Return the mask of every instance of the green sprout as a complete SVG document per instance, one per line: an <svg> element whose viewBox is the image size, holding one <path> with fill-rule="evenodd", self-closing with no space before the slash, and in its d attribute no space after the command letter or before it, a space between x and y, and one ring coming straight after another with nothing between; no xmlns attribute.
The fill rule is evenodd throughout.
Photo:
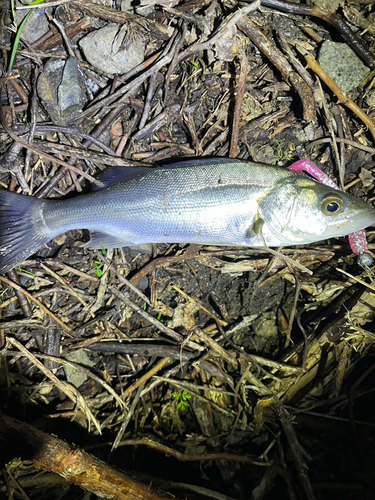
<svg viewBox="0 0 375 500"><path fill-rule="evenodd" d="M375 70L374 70L370 72L364 79L361 83L360 86L363 87L369 79L373 77L375 73Z"/></svg>
<svg viewBox="0 0 375 500"><path fill-rule="evenodd" d="M13 22L15 27L17 28L16 22L15 21L16 11L15 4L15 0L11 0L11 9Z"/></svg>
<svg viewBox="0 0 375 500"><path fill-rule="evenodd" d="M192 60L190 60L190 63L198 70L200 69L198 64L196 63Z"/></svg>
<svg viewBox="0 0 375 500"><path fill-rule="evenodd" d="M180 390L179 392L174 392L170 395L176 400L176 406L179 411L183 411L190 406L188 402L188 401L191 397L191 396L188 392L184 390Z"/></svg>
<svg viewBox="0 0 375 500"><path fill-rule="evenodd" d="M254 109L250 104L247 98L244 95L244 101L250 112L254 113L255 111Z"/></svg>
<svg viewBox="0 0 375 500"><path fill-rule="evenodd" d="M36 277L36 274L35 274L31 272L26 270L19 267L15 268L20 271L30 275L34 277Z"/></svg>
<svg viewBox="0 0 375 500"><path fill-rule="evenodd" d="M33 6L38 5L38 4L43 2L45 0L35 0L35 1L28 3L29 2L25 2L24 1L25 5L29 6Z"/></svg>
<svg viewBox="0 0 375 500"><path fill-rule="evenodd" d="M103 263L100 261L94 261L93 264L94 269L97 276L99 278L103 275L103 271L104 263Z"/></svg>
<svg viewBox="0 0 375 500"><path fill-rule="evenodd" d="M272 165L275 165L277 161L291 160L290 159L292 158L289 156L284 156L284 154L280 142L275 139L273 139L277 145L279 150L279 158L273 162L272 161Z"/></svg>

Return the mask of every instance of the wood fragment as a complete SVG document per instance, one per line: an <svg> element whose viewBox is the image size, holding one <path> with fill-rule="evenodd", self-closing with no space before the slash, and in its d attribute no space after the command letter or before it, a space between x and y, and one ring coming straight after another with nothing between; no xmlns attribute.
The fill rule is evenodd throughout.
<svg viewBox="0 0 375 500"><path fill-rule="evenodd" d="M63 328L65 332L69 333L73 330L61 320L37 299L31 294L26 290L16 283L0 275L0 280L10 286L20 291L40 308Z"/></svg>
<svg viewBox="0 0 375 500"><path fill-rule="evenodd" d="M286 82L290 82L293 86L298 94L302 102L304 119L309 123L316 123L317 119L315 107L315 102L312 91L302 78L293 69L286 58L253 22L247 17L245 17L238 22L238 26L251 40L259 49L271 62L280 72Z"/></svg>
<svg viewBox="0 0 375 500"><path fill-rule="evenodd" d="M24 454L26 445L29 454L24 459L31 460L37 469L54 472L69 481L102 498L115 498L119 500L166 500L170 497L152 490L147 486L116 470L89 454L51 435L44 433L29 425L7 416L0 415L0 433L3 443L7 442L15 446L15 434L20 455Z"/></svg>
<svg viewBox="0 0 375 500"><path fill-rule="evenodd" d="M307 65L313 70L334 93L338 99L339 102L350 109L368 128L373 138L375 139L375 125L373 121L353 102L329 76L321 67L316 60L311 54L306 54L305 57Z"/></svg>
<svg viewBox="0 0 375 500"><path fill-rule="evenodd" d="M231 141L229 151L229 158L236 158L238 153L238 147L239 133L241 113L243 101L245 90L246 78L248 71L248 64L247 59L245 54L242 54L242 57L240 61L240 70L236 92L235 106L233 116L232 130Z"/></svg>
<svg viewBox="0 0 375 500"><path fill-rule="evenodd" d="M200 461L223 460L237 462L248 463L262 467L268 467L272 466L272 461L264 462L257 460L255 460L245 456L236 455L228 453L216 453L194 454L184 454L160 443L148 438L140 438L138 439L127 439L120 442L119 446L129 446L145 445L163 452L167 455L173 456L178 460L185 462L192 461Z"/></svg>

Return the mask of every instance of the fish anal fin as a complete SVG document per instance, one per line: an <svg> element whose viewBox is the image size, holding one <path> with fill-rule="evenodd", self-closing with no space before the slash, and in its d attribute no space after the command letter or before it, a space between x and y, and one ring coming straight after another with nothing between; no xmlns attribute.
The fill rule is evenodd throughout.
<svg viewBox="0 0 375 500"><path fill-rule="evenodd" d="M126 246L131 246L135 244L131 241L121 240L119 237L111 234L99 231L90 231L90 240L82 245L84 247L93 249L112 248L118 248Z"/></svg>

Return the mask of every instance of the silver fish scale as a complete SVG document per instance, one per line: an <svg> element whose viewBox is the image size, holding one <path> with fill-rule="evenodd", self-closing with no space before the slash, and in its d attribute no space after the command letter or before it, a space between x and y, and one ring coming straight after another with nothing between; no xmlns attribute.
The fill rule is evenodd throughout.
<svg viewBox="0 0 375 500"><path fill-rule="evenodd" d="M233 244L244 245L248 243L245 237L246 232L253 222L257 209L257 198L265 193L265 187L272 188L274 179L280 177L280 169L267 166L260 173L259 165L254 169L252 164L236 162L228 165L221 163L210 165L156 169L144 174L112 184L108 187L85 196L74 199L54 202L54 206L46 205L45 216L46 223L59 234L69 229L84 228L111 234L118 244L136 244L148 242L193 242L211 244ZM282 177L296 177L295 173L282 170Z"/></svg>

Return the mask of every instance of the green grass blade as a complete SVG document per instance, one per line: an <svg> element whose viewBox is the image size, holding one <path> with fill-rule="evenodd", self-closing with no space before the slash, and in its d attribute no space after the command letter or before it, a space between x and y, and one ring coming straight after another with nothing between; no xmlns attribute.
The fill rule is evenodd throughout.
<svg viewBox="0 0 375 500"><path fill-rule="evenodd" d="M18 28L11 54L9 64L8 71L8 75L10 75L11 74L13 65L17 50L22 30L28 18L32 12L33 11L29 11Z"/></svg>

